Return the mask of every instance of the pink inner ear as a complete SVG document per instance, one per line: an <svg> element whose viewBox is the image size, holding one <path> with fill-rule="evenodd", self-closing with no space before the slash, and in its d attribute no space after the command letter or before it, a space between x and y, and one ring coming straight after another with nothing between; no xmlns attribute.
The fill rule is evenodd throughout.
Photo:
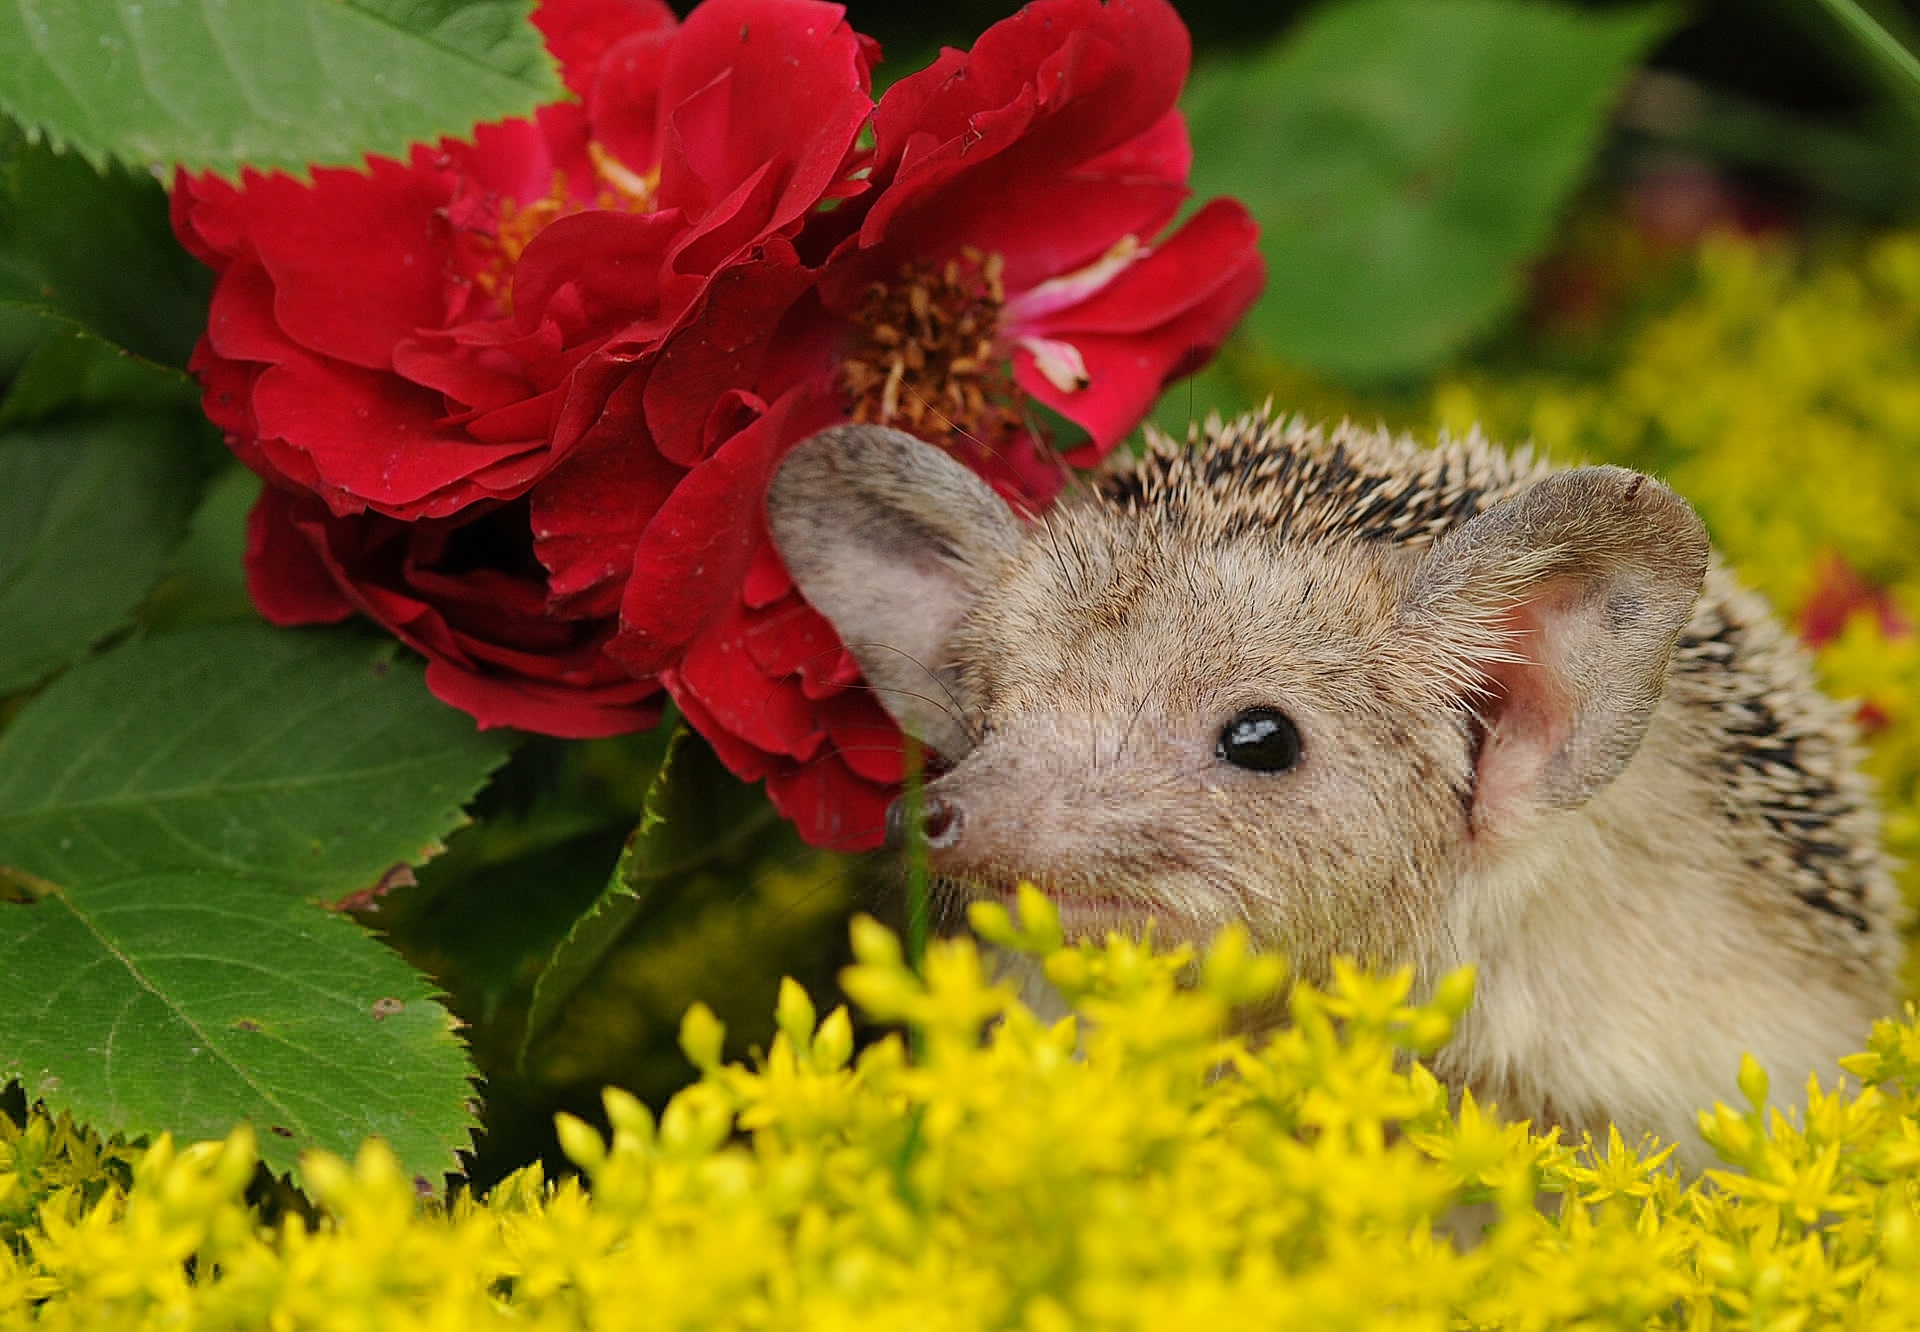
<svg viewBox="0 0 1920 1332"><path fill-rule="evenodd" d="M1570 740L1576 709L1559 666L1565 659L1554 628L1564 628L1570 609L1579 599L1577 590L1560 588L1528 600L1501 618L1500 630L1514 659L1483 663L1481 668L1492 684L1486 698L1475 707L1486 730L1477 760L1470 832L1474 835L1503 832L1534 806L1549 764Z"/></svg>

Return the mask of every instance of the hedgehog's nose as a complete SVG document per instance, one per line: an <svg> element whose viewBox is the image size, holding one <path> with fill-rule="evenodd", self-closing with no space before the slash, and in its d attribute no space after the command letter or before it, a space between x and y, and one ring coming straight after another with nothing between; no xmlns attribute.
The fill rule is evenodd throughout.
<svg viewBox="0 0 1920 1332"><path fill-rule="evenodd" d="M940 795L927 793L923 798L921 817L922 832L929 849L941 850L949 848L958 842L963 824L962 810L958 803Z"/></svg>
<svg viewBox="0 0 1920 1332"><path fill-rule="evenodd" d="M941 850L950 848L958 842L963 824L963 816L959 803L939 794L922 792L919 831L928 849ZM908 804L905 796L894 799L888 808L886 820L888 842L896 847L902 845L908 830Z"/></svg>

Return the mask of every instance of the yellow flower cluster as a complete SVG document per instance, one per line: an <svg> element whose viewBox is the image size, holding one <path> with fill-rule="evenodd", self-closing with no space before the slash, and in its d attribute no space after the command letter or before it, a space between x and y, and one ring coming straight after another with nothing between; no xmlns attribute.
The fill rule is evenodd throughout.
<svg viewBox="0 0 1920 1332"><path fill-rule="evenodd" d="M136 1159L124 1188L91 1138L40 1119L5 1137L2 1178L36 1213L0 1246L0 1325L64 1328L279 1329L686 1328L957 1329L1606 1327L1901 1328L1920 1324L1920 1030L1887 1022L1850 1067L1873 1090L1820 1093L1798 1124L1763 1111L1765 1076L1749 1067L1741 1083L1756 1107L1705 1115L1705 1132L1730 1165L1703 1183L1677 1180L1657 1150L1536 1135L1448 1094L1414 1058L1446 1040L1473 987L1464 973L1412 1004L1407 979L1341 971L1327 991L1296 987L1286 1030L1260 1049L1221 1033L1231 1009L1276 1001L1282 970L1229 933L1201 959L1115 940L1065 949L1043 899L1025 896L1017 924L995 907L975 919L987 938L1036 953L1081 1017L1048 1027L991 978L972 942L937 943L915 971L890 933L861 921L845 988L872 1017L908 1027L858 1054L846 1011L820 1017L797 985L783 989L772 1047L751 1067L721 1061L721 1024L700 1007L687 1014L681 1040L703 1075L655 1119L632 1097L608 1093L611 1140L569 1119L561 1138L585 1178L510 1177L483 1200L426 1201L384 1148L370 1142L353 1163L310 1157L303 1177L322 1214L265 1225L244 1201L256 1162L247 1133L178 1150L165 1139Z"/></svg>
<svg viewBox="0 0 1920 1332"><path fill-rule="evenodd" d="M1896 235L1814 261L1789 247L1725 241L1704 248L1687 295L1630 332L1617 362L1600 375L1468 375L1446 380L1434 391L1432 417L1458 433L1479 422L1492 438L1533 441L1557 460L1615 462L1660 474L1698 507L1723 553L1787 616L1797 620L1833 589L1820 586L1840 562L1891 596L1885 610L1862 604L1818 656L1828 692L1861 701L1873 772L1887 810L1887 845L1906 865L1908 899L1920 907L1920 647L1911 628L1920 624L1920 235Z"/></svg>
<svg viewBox="0 0 1920 1332"><path fill-rule="evenodd" d="M1438 423L1459 432L1479 421L1494 438L1532 441L1558 459L1618 462L1660 474L1698 506L1719 545L1768 596L1790 612L1806 603L1826 553L1837 552L1873 583L1896 588L1908 606L1920 606L1920 342L1920 235L1883 238L1864 251L1810 262L1788 247L1724 241L1703 248L1688 296L1632 331L1617 363L1601 378L1541 375L1457 377L1439 384L1432 403Z"/></svg>

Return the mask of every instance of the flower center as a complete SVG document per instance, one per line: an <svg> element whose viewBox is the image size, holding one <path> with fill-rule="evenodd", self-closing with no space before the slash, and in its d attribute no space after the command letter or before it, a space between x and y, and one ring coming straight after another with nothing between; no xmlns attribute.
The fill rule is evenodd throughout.
<svg viewBox="0 0 1920 1332"><path fill-rule="evenodd" d="M653 211L661 172L657 166L644 174L633 172L595 141L586 145L594 168L595 186L591 197L576 194L565 172L555 171L547 195L527 202L502 197L493 208L493 229L477 237L481 256L472 281L505 314L511 314L511 277L521 257L536 236L558 218L593 209L641 213Z"/></svg>
<svg viewBox="0 0 1920 1332"><path fill-rule="evenodd" d="M853 421L896 426L937 444L961 435L988 444L1019 428L1022 397L997 343L1005 300L1002 256L968 248L939 268L922 260L903 267L897 281L873 283L855 319L863 333L842 366L842 383L852 397Z"/></svg>

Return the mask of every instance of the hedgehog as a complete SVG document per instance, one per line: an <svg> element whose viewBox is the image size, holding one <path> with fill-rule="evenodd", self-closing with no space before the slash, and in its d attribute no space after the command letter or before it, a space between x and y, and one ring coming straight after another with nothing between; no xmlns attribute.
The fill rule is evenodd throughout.
<svg viewBox="0 0 1920 1332"><path fill-rule="evenodd" d="M1444 1082L1544 1128L1659 1136L1703 1161L1696 1112L1732 1095L1745 1053L1789 1089L1834 1066L1893 1005L1899 910L1846 710L1816 690L1807 657L1713 553L1700 518L1657 479L1613 466L1559 468L1473 435L1431 446L1346 423L1331 430L1263 413L1208 425L1183 444L1152 434L1142 455L1070 492L1041 518L1019 513L943 451L884 426L841 426L808 439L785 460L768 493L768 526L803 595L832 622L886 707L938 760L918 808L930 868L962 898L1009 899L1023 881L1050 897L1070 938L1116 930L1195 944L1232 921L1314 983L1345 957L1375 968L1409 967L1424 990L1466 963L1477 969L1477 1000L1433 1065Z"/></svg>

